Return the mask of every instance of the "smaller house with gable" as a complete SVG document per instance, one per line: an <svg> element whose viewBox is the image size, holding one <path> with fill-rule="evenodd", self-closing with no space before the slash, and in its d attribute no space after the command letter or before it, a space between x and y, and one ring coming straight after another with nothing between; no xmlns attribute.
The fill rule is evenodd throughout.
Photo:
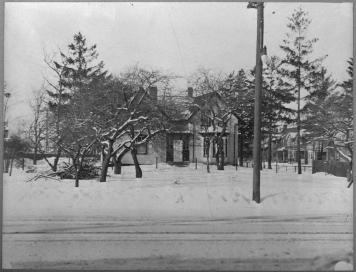
<svg viewBox="0 0 356 272"><path fill-rule="evenodd" d="M159 135L149 142L141 145L138 148L137 156L140 164L154 164L156 161L174 164L181 164L198 161L204 163L207 161L207 140L212 133L222 133L222 124L217 123L214 130L210 121L206 114L207 109L213 107L224 109L226 105L221 96L216 92L212 92L202 95L193 97L193 88L188 88L186 95L182 96L158 97L157 92L157 88L150 88L150 97L153 103L158 103L163 111L165 111L170 120L170 128L168 132ZM226 164L233 164L237 161L238 147L238 120L236 116L231 114L227 121L226 129L222 136L223 142L224 160ZM210 144L209 155L211 164L215 162L214 158L217 150L217 144L214 142ZM122 164L133 164L131 155L128 153L122 158ZM176 105L172 110L171 105Z"/></svg>

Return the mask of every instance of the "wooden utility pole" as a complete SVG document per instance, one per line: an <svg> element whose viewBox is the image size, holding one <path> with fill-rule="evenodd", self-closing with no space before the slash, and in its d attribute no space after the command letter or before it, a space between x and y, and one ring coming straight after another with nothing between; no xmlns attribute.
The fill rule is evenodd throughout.
<svg viewBox="0 0 356 272"><path fill-rule="evenodd" d="M298 166L298 174L301 174L301 158L300 154L301 150L301 143L300 145L301 139L300 140L301 135L300 132L301 128L300 111L301 90L301 46L299 41L298 48L298 60L297 79L298 90L297 95L297 153L296 158ZM301 36L299 33L299 37Z"/></svg>
<svg viewBox="0 0 356 272"><path fill-rule="evenodd" d="M257 32L256 55L256 67L255 90L255 95L254 118L254 128L253 151L253 159L254 163L253 172L253 200L258 203L260 203L260 180L261 158L261 110L262 88L262 63L261 54L263 47L263 39L264 17L263 13L264 7L263 2L249 2L248 8L257 8Z"/></svg>

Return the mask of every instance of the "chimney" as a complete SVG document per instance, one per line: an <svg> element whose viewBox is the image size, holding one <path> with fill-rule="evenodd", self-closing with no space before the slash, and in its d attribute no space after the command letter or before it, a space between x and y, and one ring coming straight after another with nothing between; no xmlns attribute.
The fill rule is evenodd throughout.
<svg viewBox="0 0 356 272"><path fill-rule="evenodd" d="M193 95L193 88L192 87L188 87L187 92L188 97L191 97L192 99Z"/></svg>
<svg viewBox="0 0 356 272"><path fill-rule="evenodd" d="M158 91L156 86L152 86L150 87L149 88L149 94L152 99L152 100L157 101L157 99Z"/></svg>

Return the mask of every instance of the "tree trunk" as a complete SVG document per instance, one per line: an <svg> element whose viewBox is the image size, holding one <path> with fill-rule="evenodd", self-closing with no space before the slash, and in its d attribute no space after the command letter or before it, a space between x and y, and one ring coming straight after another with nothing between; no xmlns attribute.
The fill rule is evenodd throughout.
<svg viewBox="0 0 356 272"><path fill-rule="evenodd" d="M121 174L121 160L119 160L119 158L112 157L114 158L111 160L113 160L114 168L114 174Z"/></svg>
<svg viewBox="0 0 356 272"><path fill-rule="evenodd" d="M210 139L208 143L207 141L207 149L206 153L207 157L207 173L210 173L210 165L209 161L210 151Z"/></svg>
<svg viewBox="0 0 356 272"><path fill-rule="evenodd" d="M134 162L136 175L136 178L142 178L142 171L139 164L137 157L137 152L136 147L133 147L131 151L131 154Z"/></svg>
<svg viewBox="0 0 356 272"><path fill-rule="evenodd" d="M33 160L33 165L37 165L37 152L38 154L37 149L38 149L36 145L34 149Z"/></svg>
<svg viewBox="0 0 356 272"><path fill-rule="evenodd" d="M79 157L77 163L79 164L76 167L76 172L75 183L75 187L79 187L79 178L80 178L79 176L83 168L83 163L85 159L86 155L85 153L87 152L84 151L83 155Z"/></svg>
<svg viewBox="0 0 356 272"><path fill-rule="evenodd" d="M106 182L106 180L108 169L110 163L111 155L112 151L113 141L109 141L109 144L107 154L103 153L102 168L100 178L100 182Z"/></svg>
<svg viewBox="0 0 356 272"><path fill-rule="evenodd" d="M55 172L57 171L57 169L59 161L61 154L61 149L59 149L58 148L57 153L54 159L52 170Z"/></svg>
<svg viewBox="0 0 356 272"><path fill-rule="evenodd" d="M307 152L306 147L304 152L305 158L305 165L309 164L308 163L308 150Z"/></svg>
<svg viewBox="0 0 356 272"><path fill-rule="evenodd" d="M113 157L114 167L114 174L121 174L122 162L121 164L122 159L124 156L124 155L128 153L129 149L125 149L117 158Z"/></svg>
<svg viewBox="0 0 356 272"><path fill-rule="evenodd" d="M239 163L240 167L243 167L243 157L244 159L243 153L244 155L243 151L244 153L243 148L243 134L241 134L240 139L241 139L239 143L240 145L239 151L240 155L240 156L239 160L240 159Z"/></svg>
<svg viewBox="0 0 356 272"><path fill-rule="evenodd" d="M10 158L6 158L8 159L5 159L5 166L4 173L8 173L9 172L10 162Z"/></svg>
<svg viewBox="0 0 356 272"><path fill-rule="evenodd" d="M272 134L270 131L269 135L268 150L268 169L272 169Z"/></svg>
<svg viewBox="0 0 356 272"><path fill-rule="evenodd" d="M80 168L78 171L76 168L75 182L75 187L79 187L79 176Z"/></svg>
<svg viewBox="0 0 356 272"><path fill-rule="evenodd" d="M100 182L106 182L106 179L109 165L110 161L110 154L106 154L104 158L102 164L102 168L100 178Z"/></svg>
<svg viewBox="0 0 356 272"><path fill-rule="evenodd" d="M319 156L319 160L323 160L323 143L321 143Z"/></svg>
<svg viewBox="0 0 356 272"><path fill-rule="evenodd" d="M10 168L9 176L13 175L12 174L13 163L14 159L11 159Z"/></svg>
<svg viewBox="0 0 356 272"><path fill-rule="evenodd" d="M221 152L219 152L218 156L220 156L218 170L224 170L224 157L225 155L223 151Z"/></svg>
<svg viewBox="0 0 356 272"><path fill-rule="evenodd" d="M220 136L217 141L217 155L216 153L217 161L217 170L224 170L224 159L223 144L223 140Z"/></svg>

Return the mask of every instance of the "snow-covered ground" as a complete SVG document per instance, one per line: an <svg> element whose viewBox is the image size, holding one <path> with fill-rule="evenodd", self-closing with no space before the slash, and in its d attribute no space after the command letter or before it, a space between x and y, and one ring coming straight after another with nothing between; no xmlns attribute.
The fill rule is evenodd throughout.
<svg viewBox="0 0 356 272"><path fill-rule="evenodd" d="M114 175L111 171L107 183L101 183L96 180L81 180L79 188L75 188L73 180L40 179L32 182L24 182L36 174L27 173L15 168L11 177L4 173L3 225L3 262L7 268L56 268L69 269L74 268L105 269L171 269L178 268L192 270L199 269L257 270L261 269L274 270L307 270L352 269L352 212L353 198L352 189L348 188L346 179L322 173L312 174L308 172L298 175L291 171L262 170L261 175L261 204L252 201L252 168L237 168L228 165L224 171L217 171L215 166L211 167L212 172L207 174L204 165L177 167L160 164L156 170L154 166L143 166L143 179L134 179L134 167L123 167L123 175Z"/></svg>
<svg viewBox="0 0 356 272"><path fill-rule="evenodd" d="M240 168L236 171L234 167L228 165L225 171L217 171L213 165L211 174L206 173L204 165L199 165L196 171L193 165L186 167L174 167L161 164L156 170L154 166L143 166L143 179L134 179L134 167L124 167L122 175L111 175L106 183L101 183L96 180L81 180L79 188L75 188L73 180L56 181L51 179L42 179L31 182L25 182L35 173L27 174L19 170L15 170L11 177L4 175L4 221L12 217L43 217L47 218L68 217L106 216L143 218L162 217L200 217L217 218L255 216L326 214L335 214L339 213L352 214L352 189L348 189L346 179L322 173L298 175L292 172L280 172L276 174L274 170L263 170L261 174L261 203L257 204L251 200L252 192L252 168Z"/></svg>

